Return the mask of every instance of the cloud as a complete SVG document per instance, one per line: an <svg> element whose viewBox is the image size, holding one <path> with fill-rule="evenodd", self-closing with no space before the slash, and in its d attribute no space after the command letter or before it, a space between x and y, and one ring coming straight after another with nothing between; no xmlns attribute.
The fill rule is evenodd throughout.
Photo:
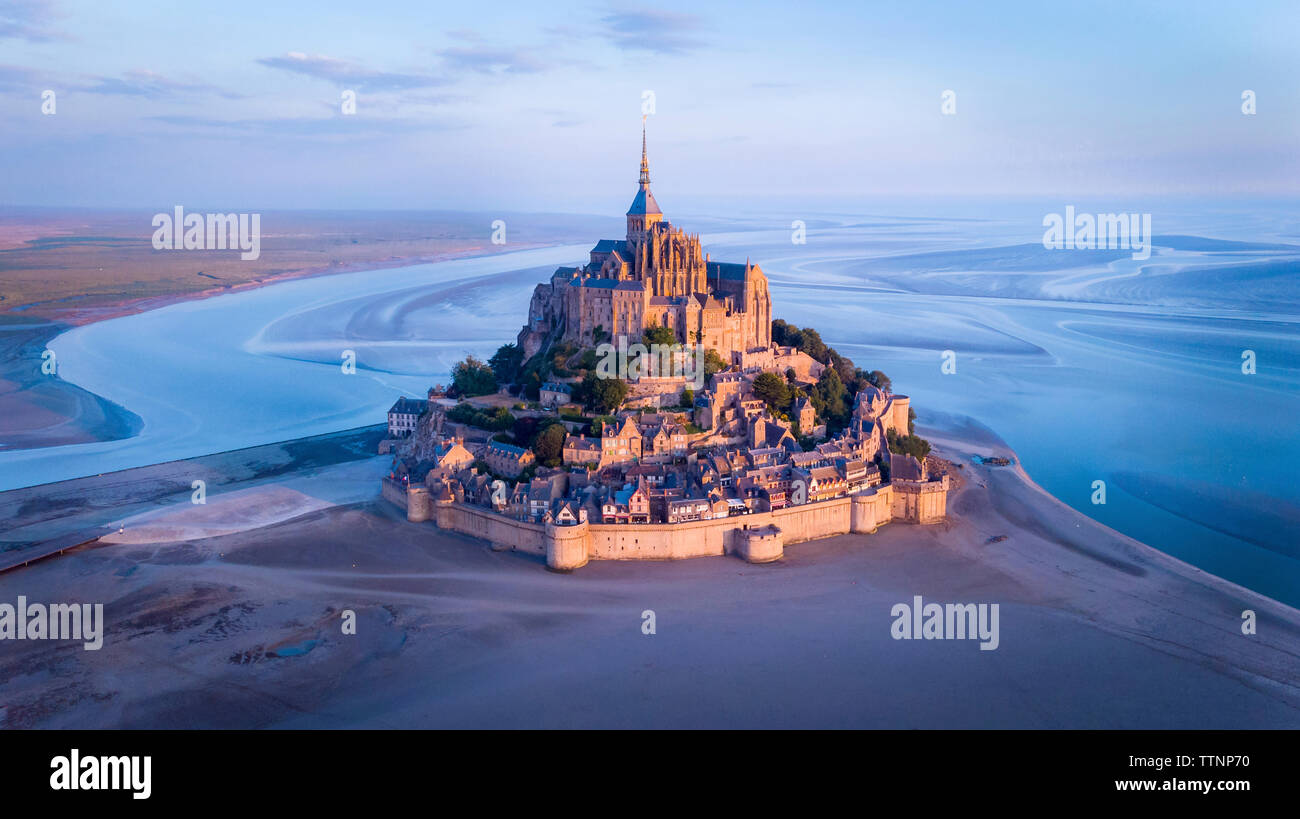
<svg viewBox="0 0 1300 819"><path fill-rule="evenodd" d="M625 50L640 50L669 55L685 54L705 46L704 41L694 36L702 27L700 18L692 15L656 10L643 11L614 11L601 19L606 35L612 39L615 45Z"/></svg>
<svg viewBox="0 0 1300 819"><path fill-rule="evenodd" d="M53 24L56 17L52 0L0 0L0 39L20 39L36 42L44 42L67 39L66 35L53 29Z"/></svg>
<svg viewBox="0 0 1300 819"><path fill-rule="evenodd" d="M37 87L43 77L30 69L9 65L0 65L0 90L23 90Z"/></svg>
<svg viewBox="0 0 1300 819"><path fill-rule="evenodd" d="M538 73L553 68L554 64L543 60L530 50L514 48L495 48L484 46L463 46L443 49L435 53L443 59L445 65L452 70L465 70L483 73L500 73L523 74Z"/></svg>
<svg viewBox="0 0 1300 819"><path fill-rule="evenodd" d="M470 42L481 42L484 38L476 31L468 29L455 29L446 31L448 36L452 38Z"/></svg>
<svg viewBox="0 0 1300 819"><path fill-rule="evenodd" d="M350 61L322 55L310 55L300 52L289 52L284 56L258 59L258 64L332 82L342 86L373 91L391 91L435 86L442 84L443 80L427 75L376 71Z"/></svg>
<svg viewBox="0 0 1300 819"><path fill-rule="evenodd" d="M93 84L82 86L76 89L89 93L107 95L137 96L151 99L188 94L212 94L228 99L243 99L244 95L237 94L206 83L196 83L173 80L155 72L144 70L133 70L120 77L100 77L94 78Z"/></svg>
<svg viewBox="0 0 1300 819"><path fill-rule="evenodd" d="M174 126L224 134L256 134L269 136L318 137L373 135L393 135L409 133L456 130L467 126L457 123L435 119L399 118L385 118L359 115L345 116L340 114L330 117L257 118L228 120L188 115L162 115L150 117L151 120Z"/></svg>

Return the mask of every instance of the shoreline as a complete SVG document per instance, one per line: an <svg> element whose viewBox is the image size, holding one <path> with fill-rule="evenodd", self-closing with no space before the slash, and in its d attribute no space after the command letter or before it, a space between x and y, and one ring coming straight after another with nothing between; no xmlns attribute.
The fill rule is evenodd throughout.
<svg viewBox="0 0 1300 819"><path fill-rule="evenodd" d="M239 289L247 289L281 282L294 278L352 272L349 268L372 269L385 269L457 258L465 254L444 254L445 257L422 259L396 259L382 265L364 264L307 269L229 288L212 288L200 294L177 294L172 296L135 300L118 305L119 311L111 314L83 315L84 324L134 312L158 308L181 301L217 296ZM81 437L72 437L52 445L116 439L131 436L134 423L139 424L139 418L125 409L67 382L57 380L50 382L51 388L65 390L64 400L81 402L82 406L101 407L102 416L96 425L84 428ZM1056 501L1045 489L1032 482L1024 472L1022 463L1017 459L1014 468L1040 492ZM67 328L50 323L39 331L47 339ZM31 375L32 361L23 361L22 366L27 370L28 388L44 377ZM3 403L12 398L12 394L0 394L0 410L4 410ZM471 254L466 258L490 258L493 254ZM24 315L10 312L0 314L0 318ZM19 445L10 449L39 448ZM32 321L39 322L36 315L31 315ZM35 366L39 366L39 359L35 359ZM533 246L527 245L512 250ZM10 418L17 417L11 412ZM87 416L82 411L79 416Z"/></svg>
<svg viewBox="0 0 1300 819"><path fill-rule="evenodd" d="M1005 466L981 465L981 469L988 471L996 482L997 471L1012 473L1017 481L1044 503L1058 507L1062 512L1077 516L1086 521L1109 538L1124 544L1130 549L1138 551L1147 559L1164 564L1171 570L1187 576L1208 578L1223 591L1250 598L1294 612L1300 625L1300 609L1223 577L1209 572L1128 535L1073 508L1046 490L1029 476L1016 452L998 437L996 433L976 419L967 418L969 428L980 428L992 438L986 446L972 446L972 442L942 434L927 438L938 450L950 455L954 452L968 456L965 463L970 464L969 456L975 455L987 457L986 452L1011 458L1012 464ZM943 428L917 423L918 431L935 431ZM1126 563L1116 560L1111 564L1123 572ZM1103 559L1106 555L1092 554L1094 559ZM1002 478L1001 483L1011 482ZM962 491L970 487L962 485Z"/></svg>
<svg viewBox="0 0 1300 819"><path fill-rule="evenodd" d="M78 532L103 529L137 515L191 502L194 479L203 479L205 494L252 488L287 475L311 474L314 470L372 458L385 430L383 423L358 428L200 456L0 492L0 518L5 524L0 542L0 555L15 557L27 550Z"/></svg>
<svg viewBox="0 0 1300 819"><path fill-rule="evenodd" d="M498 253L482 253L480 249L323 266L315 265L267 276L259 280L195 291L119 300L98 306L38 308L39 303L0 310L0 416L6 419L0 450L20 450L119 440L137 435L144 423L134 412L66 380L41 373L41 353L53 338L73 328L191 301L198 301L300 279L404 267L463 259L488 258ZM511 245L508 252L558 246L563 243L522 242Z"/></svg>
<svg viewBox="0 0 1300 819"><path fill-rule="evenodd" d="M0 576L3 595L58 599L61 588L107 604L104 652L64 652L55 644L19 643L0 662L8 702L6 727L678 727L1300 727L1300 689L1292 673L1300 648L1300 611L1196 569L1086 517L1047 494L1019 469L970 465L968 454L1015 454L977 420L959 419L938 430L936 452L965 466L946 522L930 526L890 525L871 535L847 535L789 545L782 561L756 566L732 556L660 561L595 561L572 575L549 572L540 558L408 521L382 499L371 475L381 458L306 468L213 489L204 508L180 500L138 513L121 543L100 543ZM914 595L937 601L1001 603L1002 645L987 653L968 643L892 640L889 607ZM355 610L361 638L340 637L335 619L342 608ZM1249 607L1259 615L1259 634L1241 635L1239 613ZM641 611L657 611L657 635L641 634ZM53 681L42 675L61 656ZM944 695L959 684L963 698Z"/></svg>
<svg viewBox="0 0 1300 819"><path fill-rule="evenodd" d="M484 253L481 248L396 258L390 258L325 265L311 265L265 276L259 279L201 290L113 300L101 305L64 307L50 305L51 309L38 309L50 303L37 302L0 310L0 321L10 317L19 318L29 316L63 324L69 328L153 310L179 303L207 299L231 293L257 289L293 280L340 274L382 270L457 260L482 258L531 249L562 246L564 242L520 242L511 244L507 250Z"/></svg>
<svg viewBox="0 0 1300 819"><path fill-rule="evenodd" d="M70 324L35 316L13 320L7 315L0 315L0 414L5 420L0 441L0 451L35 449L124 439L138 434L143 425L142 419L127 408L54 375L42 373L43 353L51 339L72 328Z"/></svg>

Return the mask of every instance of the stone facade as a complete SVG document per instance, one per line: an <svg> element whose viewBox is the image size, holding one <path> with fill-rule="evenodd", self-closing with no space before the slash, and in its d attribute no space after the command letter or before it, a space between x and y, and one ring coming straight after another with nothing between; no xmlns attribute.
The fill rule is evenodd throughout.
<svg viewBox="0 0 1300 819"><path fill-rule="evenodd" d="M848 426L829 440L809 392L827 366L796 348L771 344L771 305L765 275L754 265L721 265L703 255L698 238L671 227L650 192L644 141L640 185L627 217L626 239L599 241L581 268L562 268L534 293L520 344L527 356L558 341L588 347L610 341L639 341L649 327L669 328L679 343L717 349L726 363L706 388L683 396L684 377L642 377L632 386L641 409L617 411L594 436L580 424L568 424L560 469L538 465L532 452L444 422L444 403L432 400L409 438L395 439L395 469L384 483L383 496L405 508L410 521L434 521L438 527L486 539L494 546L542 555L552 569L572 570L594 559L672 559L732 553L757 564L781 559L786 544L850 533L869 533L891 520L927 525L944 520L949 482L946 463L901 453L918 451L916 441L897 441L909 433L910 398L870 385L856 392ZM769 407L753 388L761 373L778 373L806 392L787 406ZM567 403L572 386L552 380L540 385L543 405ZM644 405L662 406L662 396L692 404L686 411L647 412ZM480 456L494 475L473 466Z"/></svg>
<svg viewBox="0 0 1300 819"><path fill-rule="evenodd" d="M655 326L672 328L678 342L716 350L728 362L735 353L767 349L771 343L771 300L766 276L757 265L715 262L702 252L699 237L676 228L664 219L650 188L644 141L639 187L627 217L626 237L618 240L603 239L592 248L585 266L558 268L547 283L537 285L530 304L528 324L519 332L518 343L527 358L551 341L559 340L589 347L624 336L631 342L639 341L646 329Z"/></svg>
<svg viewBox="0 0 1300 819"><path fill-rule="evenodd" d="M491 441L484 451L484 459L491 471L497 474L509 477L516 477L527 467L536 462L536 457L530 450L496 441Z"/></svg>
<svg viewBox="0 0 1300 819"><path fill-rule="evenodd" d="M403 488L393 482L385 482L384 496L407 509L409 521L432 521L441 529L481 538L497 549L509 549L544 556L550 569L567 570L577 569L593 559L617 560L676 559L733 554L752 562L771 562L782 558L785 545L851 533L867 534L893 519L894 490L886 485L870 492L740 517L669 524L595 524L584 520L570 525L517 520L481 507L444 500L433 501L422 487Z"/></svg>
<svg viewBox="0 0 1300 819"><path fill-rule="evenodd" d="M388 434L390 438L410 437L416 429L420 417L428 407L427 401L402 397L397 400L388 413Z"/></svg>

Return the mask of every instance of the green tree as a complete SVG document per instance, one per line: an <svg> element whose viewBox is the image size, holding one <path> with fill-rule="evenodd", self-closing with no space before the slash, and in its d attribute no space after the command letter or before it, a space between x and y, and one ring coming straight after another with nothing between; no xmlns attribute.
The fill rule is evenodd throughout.
<svg viewBox="0 0 1300 819"><path fill-rule="evenodd" d="M782 319L774 319L771 324L771 338L773 343L782 346L799 346L791 340L791 332L798 330Z"/></svg>
<svg viewBox="0 0 1300 819"><path fill-rule="evenodd" d="M587 406L602 414L609 414L622 405L629 391L628 385L620 379L603 379L590 372L583 379L581 393Z"/></svg>
<svg viewBox="0 0 1300 819"><path fill-rule="evenodd" d="M502 407L498 407L489 412L481 412L482 420L481 424L476 424L485 429L494 429L500 432L506 432L506 430L515 428L515 416L511 415L510 409Z"/></svg>
<svg viewBox="0 0 1300 819"><path fill-rule="evenodd" d="M670 328L657 325L651 325L644 330L642 340L647 345L655 344L666 345L671 345L677 343L677 337L675 331Z"/></svg>
<svg viewBox="0 0 1300 819"><path fill-rule="evenodd" d="M468 402L460 402L447 413L447 418L455 422L461 423L487 430L502 432L513 429L515 422L515 417L504 407L498 407L490 412L481 411Z"/></svg>
<svg viewBox="0 0 1300 819"><path fill-rule="evenodd" d="M447 412L447 418L453 422L473 425L477 411L474 406L466 402L458 402L452 409Z"/></svg>
<svg viewBox="0 0 1300 819"><path fill-rule="evenodd" d="M535 401L539 399L540 395L540 389L542 382L540 374L534 370L526 372L523 376L523 391L526 398Z"/></svg>
<svg viewBox="0 0 1300 819"><path fill-rule="evenodd" d="M892 392L892 382L886 374L879 370L873 370L866 374L866 378L868 382L885 392Z"/></svg>
<svg viewBox="0 0 1300 819"><path fill-rule="evenodd" d="M911 455L922 461L931 450L930 444L924 439L914 435L907 435L899 436L892 428L887 435L890 451L899 454Z"/></svg>
<svg viewBox="0 0 1300 819"><path fill-rule="evenodd" d="M539 431L532 446L533 451L539 463L548 466L557 466L562 462L563 447L567 432L563 424L553 421Z"/></svg>
<svg viewBox="0 0 1300 819"><path fill-rule="evenodd" d="M459 396L470 397L494 393L497 389L497 381L491 366L470 354L466 359L453 366L452 375L453 386Z"/></svg>
<svg viewBox="0 0 1300 819"><path fill-rule="evenodd" d="M769 409L774 412L782 410L790 404L790 393L788 385L781 376L773 372L763 372L756 377L753 383L753 389L755 396L765 401Z"/></svg>
<svg viewBox="0 0 1300 819"><path fill-rule="evenodd" d="M815 409L820 417L826 420L829 427L838 430L847 426L851 412L851 403L845 386L834 368L827 367L823 372L811 396Z"/></svg>
<svg viewBox="0 0 1300 819"><path fill-rule="evenodd" d="M705 354L704 361L704 368L706 380L716 373L727 369L727 364L715 349L708 349Z"/></svg>
<svg viewBox="0 0 1300 819"><path fill-rule="evenodd" d="M498 348L495 354L489 359L488 363L498 383L508 383L514 381L522 364L523 350L516 343L507 343Z"/></svg>
<svg viewBox="0 0 1300 819"><path fill-rule="evenodd" d="M519 416L514 420L512 431L513 437L521 446L530 447L533 443L540 428L537 416Z"/></svg>
<svg viewBox="0 0 1300 819"><path fill-rule="evenodd" d="M827 363L830 349L822 340L818 332L811 328L802 328L799 348L813 358L822 363Z"/></svg>

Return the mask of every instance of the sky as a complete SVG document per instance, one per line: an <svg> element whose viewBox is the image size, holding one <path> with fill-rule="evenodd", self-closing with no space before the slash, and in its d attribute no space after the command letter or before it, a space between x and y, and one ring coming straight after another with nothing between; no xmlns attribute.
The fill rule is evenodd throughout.
<svg viewBox="0 0 1300 819"><path fill-rule="evenodd" d="M623 213L636 184L644 92L653 92L654 111L646 116L653 186L662 207L723 202L847 202L894 197L1116 197L1136 196L1291 197L1300 192L1300 2L885 3L577 2L328 2L0 0L0 205L235 209L436 209ZM1246 89L1255 92L1255 115L1241 112ZM45 90L54 91L55 113L41 113ZM356 94L356 114L341 111L346 91ZM955 114L943 113L944 92L954 92Z"/></svg>

